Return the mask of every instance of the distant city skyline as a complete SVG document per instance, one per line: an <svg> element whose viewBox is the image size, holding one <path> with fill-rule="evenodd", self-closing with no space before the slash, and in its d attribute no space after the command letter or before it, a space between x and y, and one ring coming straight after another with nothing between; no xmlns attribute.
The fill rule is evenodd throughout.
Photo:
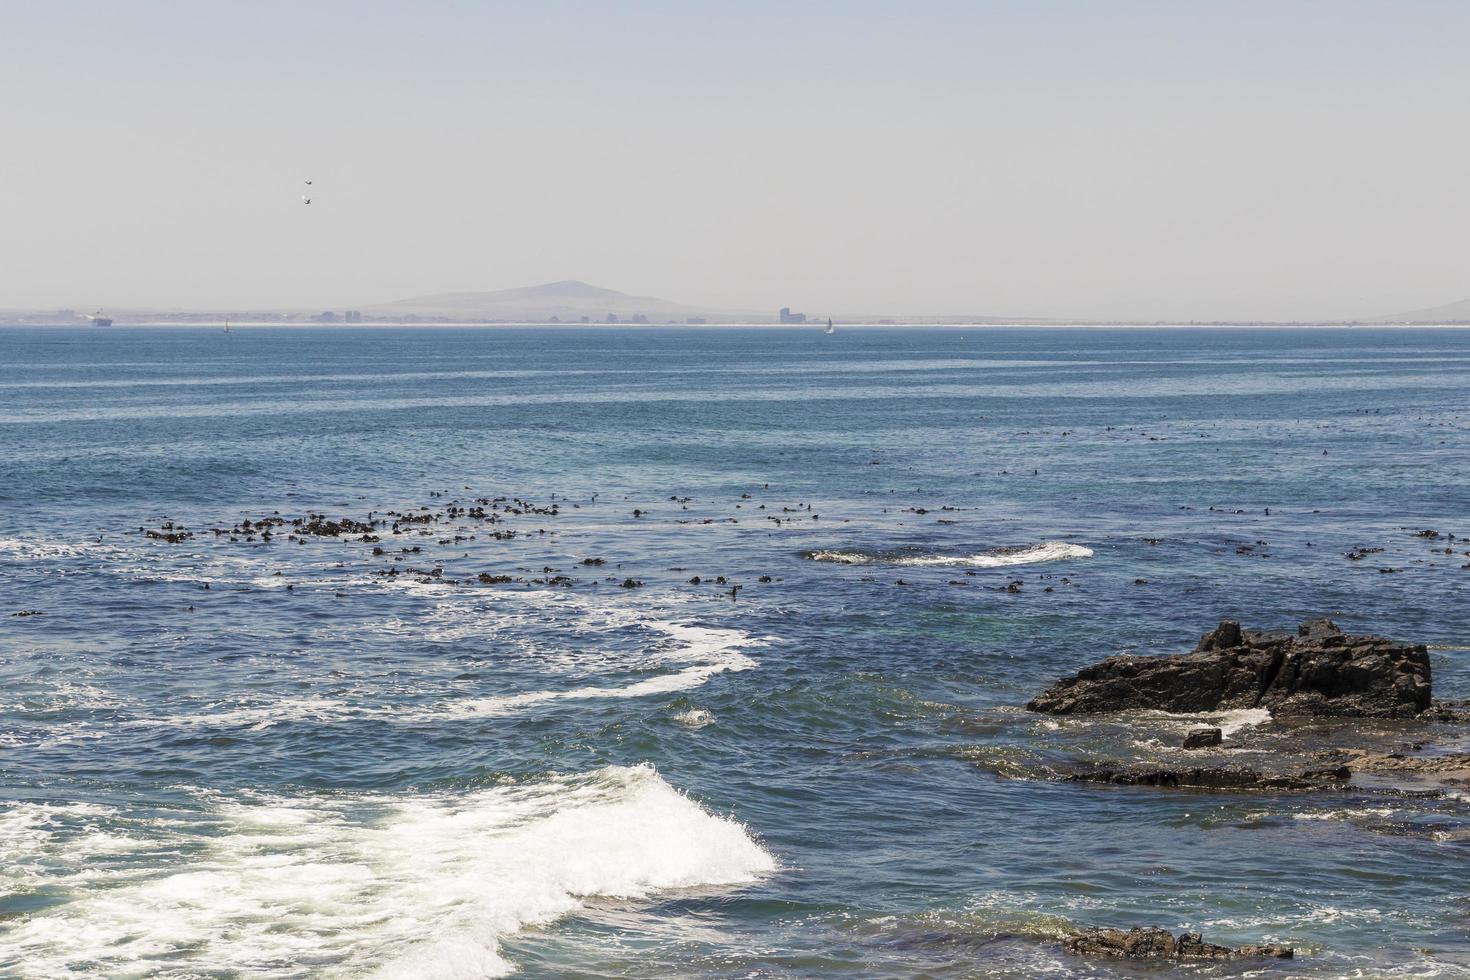
<svg viewBox="0 0 1470 980"><path fill-rule="evenodd" d="M0 48L0 81L10 93L0 188L0 309L362 309L425 294L496 290L573 278L708 309L1080 319L1345 320L1441 306L1470 297L1462 235L1470 217L1470 192L1462 173L1470 136L1459 120L1470 93L1470 5L1432 0L1410 4L1292 0L1225 4L956 2L673 3L393 3L117 4L9 4Z"/></svg>

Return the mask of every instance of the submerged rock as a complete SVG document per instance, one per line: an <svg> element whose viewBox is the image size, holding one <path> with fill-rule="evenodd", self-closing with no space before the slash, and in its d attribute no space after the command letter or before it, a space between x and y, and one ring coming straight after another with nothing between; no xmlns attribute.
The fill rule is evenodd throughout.
<svg viewBox="0 0 1470 980"><path fill-rule="evenodd" d="M1154 927L1126 929L1086 928L1063 939L1063 948L1072 955L1145 960L1221 960L1247 958L1293 958L1294 950L1289 947L1258 945L1230 947L1206 943L1198 933L1181 933L1177 938L1167 930Z"/></svg>
<svg viewBox="0 0 1470 980"><path fill-rule="evenodd" d="M1320 753L1319 757L1324 764L1337 765L1353 772L1396 777L1405 780L1405 786L1420 784L1435 787L1470 788L1470 753L1449 751L1431 751L1426 753L1387 751L1358 748L1341 748Z"/></svg>
<svg viewBox="0 0 1470 980"><path fill-rule="evenodd" d="M1431 684L1428 651L1423 645L1399 644L1385 638L1344 634L1330 619L1305 622L1294 636L1246 630L1228 619L1204 637L1190 654L1156 657L1126 655L1111 657L1062 680L1027 705L1027 710L1057 714L1090 713L1145 709L1185 713L1240 708L1268 708L1274 715L1343 716L1398 718L1414 717L1431 705Z"/></svg>

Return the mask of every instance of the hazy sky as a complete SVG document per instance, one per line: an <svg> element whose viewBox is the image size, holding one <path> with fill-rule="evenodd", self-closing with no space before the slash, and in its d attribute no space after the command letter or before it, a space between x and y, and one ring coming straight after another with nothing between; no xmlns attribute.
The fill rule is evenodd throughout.
<svg viewBox="0 0 1470 980"><path fill-rule="evenodd" d="M697 305L822 311L1124 317L1329 317L1388 313L1470 297L1470 3L1465 0L1154 2L766 0L715 2L187 2L0 0L0 306L345 307L440 291L506 288L568 277ZM303 178L315 180L313 205L300 204Z"/></svg>

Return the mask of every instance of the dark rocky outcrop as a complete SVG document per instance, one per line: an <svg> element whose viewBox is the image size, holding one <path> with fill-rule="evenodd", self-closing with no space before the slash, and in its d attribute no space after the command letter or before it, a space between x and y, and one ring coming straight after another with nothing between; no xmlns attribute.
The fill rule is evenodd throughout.
<svg viewBox="0 0 1470 980"><path fill-rule="evenodd" d="M1063 940L1063 948L1072 955L1137 960L1222 960L1246 958L1293 958L1294 950L1289 947L1257 945L1238 947L1229 947L1204 942L1198 933L1181 933L1177 938L1167 930L1152 927L1125 930L1098 928L1086 929L1072 934Z"/></svg>
<svg viewBox="0 0 1470 980"><path fill-rule="evenodd" d="M1230 767L1191 767L1169 768L1128 766L1118 767L1101 766L1076 772L1065 777L1066 781L1129 786L1142 786L1223 791L1317 791L1344 788L1352 777L1347 767L1336 766L1293 773L1277 773Z"/></svg>
<svg viewBox="0 0 1470 980"><path fill-rule="evenodd" d="M1193 653L1165 657L1114 656L1061 680L1026 706L1028 710L1056 714L1093 713L1136 709L1151 709L1183 713L1242 708L1268 708L1274 715L1343 716L1394 718L1414 717L1431 705L1430 663L1425 646L1401 644L1380 637L1348 635L1326 619L1305 622L1294 635L1242 630L1237 622L1227 621L1203 637Z"/></svg>

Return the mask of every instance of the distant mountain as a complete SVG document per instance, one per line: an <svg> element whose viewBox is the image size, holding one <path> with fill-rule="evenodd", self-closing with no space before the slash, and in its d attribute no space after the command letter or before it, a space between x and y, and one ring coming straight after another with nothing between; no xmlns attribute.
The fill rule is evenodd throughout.
<svg viewBox="0 0 1470 980"><path fill-rule="evenodd" d="M584 315L592 322L605 321L610 314L624 320L641 314L653 322L685 319L710 313L706 310L654 297L636 296L574 280L567 280L540 285L488 292L450 292L418 297L361 308L370 316L417 316L469 321L488 320L546 322L554 317L562 321L578 322Z"/></svg>
<svg viewBox="0 0 1470 980"><path fill-rule="evenodd" d="M1470 298L1436 307L1411 311L1393 315L1376 317L1366 322L1385 323L1405 322L1438 323L1470 322Z"/></svg>

